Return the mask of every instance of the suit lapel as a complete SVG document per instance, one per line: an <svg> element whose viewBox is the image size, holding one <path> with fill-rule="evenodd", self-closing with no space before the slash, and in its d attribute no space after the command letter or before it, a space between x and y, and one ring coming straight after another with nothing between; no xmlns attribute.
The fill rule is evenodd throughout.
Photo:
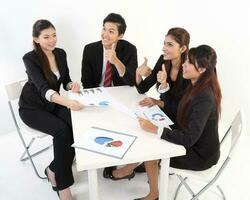
<svg viewBox="0 0 250 200"><path fill-rule="evenodd" d="M63 70L64 67L62 62L60 62L64 59L60 58L61 54L60 56L59 53L56 48L53 53L54 53L56 62L58 68L59 74L60 72L60 77L58 81L61 80L64 75L64 68Z"/></svg>
<svg viewBox="0 0 250 200"><path fill-rule="evenodd" d="M99 82L101 82L102 75L103 65L103 46L101 42L102 41L100 41L97 46L97 51L95 52L93 52L96 61L96 66L95 66L97 74L96 76L98 77Z"/></svg>
<svg viewBox="0 0 250 200"><path fill-rule="evenodd" d="M115 48L117 58L121 60L122 54L122 48L120 40L117 42L116 50ZM114 82L115 77L114 79L115 75L115 71L116 72L118 73L114 65L112 63L112 74L113 78L112 76Z"/></svg>
<svg viewBox="0 0 250 200"><path fill-rule="evenodd" d="M116 49L115 49L117 57L120 59L121 59L122 53L122 48L120 40L117 42L117 44Z"/></svg>

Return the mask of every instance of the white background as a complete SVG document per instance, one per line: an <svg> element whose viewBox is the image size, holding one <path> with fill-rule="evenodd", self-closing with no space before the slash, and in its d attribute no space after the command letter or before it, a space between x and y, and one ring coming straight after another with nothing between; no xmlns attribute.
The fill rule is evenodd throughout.
<svg viewBox="0 0 250 200"><path fill-rule="evenodd" d="M58 40L58 47L64 48L67 53L70 72L72 79L80 82L81 62L82 51L84 46L88 43L99 40L102 26L102 20L111 12L116 12L121 14L125 19L128 27L124 37L137 46L138 52L138 62L142 63L144 55L148 57L150 66L153 66L161 53L164 37L169 28L178 26L187 29L191 36L190 48L201 44L207 44L213 47L217 51L218 59L217 69L223 95L223 105L222 120L226 125L230 121L238 109L242 108L245 112L247 118L247 122L250 122L250 109L248 105L250 101L250 96L248 86L250 68L249 64L250 48L250 27L248 19L250 18L247 4L247 0L240 0L236 1L224 0L217 1L213 0L208 1L192 0L187 1L183 0L178 1L170 0L151 0L137 1L127 0L122 1L108 0L104 1L100 0L93 0L89 1L79 0L70 1L56 0L45 0L41 1L29 0L9 0L7 1L1 0L0 13L0 109L0 134L6 133L14 130L14 126L9 113L4 89L4 85L13 81L25 78L25 70L22 61L22 56L32 49L32 25L38 19L44 18L50 20L55 26L57 30ZM155 95L154 88L149 94Z"/></svg>

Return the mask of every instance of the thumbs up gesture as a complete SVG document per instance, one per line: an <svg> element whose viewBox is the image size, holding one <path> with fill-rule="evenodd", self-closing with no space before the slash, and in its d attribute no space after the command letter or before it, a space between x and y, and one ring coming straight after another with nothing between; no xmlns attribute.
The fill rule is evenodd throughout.
<svg viewBox="0 0 250 200"><path fill-rule="evenodd" d="M141 65L137 68L136 72L138 75L146 77L150 75L152 71L151 68L150 69L147 65L148 60L145 56L144 59L144 61L142 65Z"/></svg>
<svg viewBox="0 0 250 200"><path fill-rule="evenodd" d="M162 70L157 73L157 81L162 84L165 85L167 82L167 74L166 69L164 64L162 64Z"/></svg>
<svg viewBox="0 0 250 200"><path fill-rule="evenodd" d="M116 64L114 63L116 62L118 58L117 58L115 50L116 46L116 43L113 43L111 47L111 49L107 49L105 52L105 56L107 61L108 61L112 64Z"/></svg>

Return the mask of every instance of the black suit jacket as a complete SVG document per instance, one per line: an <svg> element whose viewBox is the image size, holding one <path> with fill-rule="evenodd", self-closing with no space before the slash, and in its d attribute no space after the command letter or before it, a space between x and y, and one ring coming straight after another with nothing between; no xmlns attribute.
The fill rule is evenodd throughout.
<svg viewBox="0 0 250 200"><path fill-rule="evenodd" d="M186 127L182 129L177 129L171 130L165 127L161 138L163 139L176 144L183 145L186 149L185 162L187 162L189 166L188 168L195 169L206 169L217 163L219 156L220 146L219 142L218 129L216 109L215 99L213 94L210 88L207 88L195 97L192 101L184 114L186 119ZM181 157L179 159L181 162ZM182 97L185 98L185 96Z"/></svg>
<svg viewBox="0 0 250 200"><path fill-rule="evenodd" d="M51 111L54 109L55 105L54 103L48 101L45 97L46 92L50 89L53 89L49 85L45 77L41 67L41 63L37 54L34 50L29 52L23 56L23 61L25 65L28 78L28 80L24 86L19 100L19 104L20 108L37 109ZM57 88L52 90L56 90L59 94L60 86L62 83L65 90L67 85L71 80L69 75L69 71L66 58L66 54L63 49L55 48L53 52L54 53L60 76L59 80L56 79L56 76L54 77L57 81Z"/></svg>
<svg viewBox="0 0 250 200"><path fill-rule="evenodd" d="M81 77L82 87L87 88L99 87L102 78L103 54L103 46L101 41L90 43L90 44L86 45L83 51L82 64ZM126 71L123 77L120 77L118 72L112 64L112 77L113 85L116 86L128 85L132 86L135 85L135 74L138 63L137 60L137 52L136 47L127 41L123 40L119 40L116 47L115 51L117 56L121 62L125 65Z"/></svg>

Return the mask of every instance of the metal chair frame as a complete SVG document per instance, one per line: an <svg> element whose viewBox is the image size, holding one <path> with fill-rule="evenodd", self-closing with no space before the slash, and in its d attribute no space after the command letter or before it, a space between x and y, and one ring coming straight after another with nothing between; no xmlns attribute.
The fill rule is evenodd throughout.
<svg viewBox="0 0 250 200"><path fill-rule="evenodd" d="M45 147L40 150L35 152L32 155L30 152L30 148L37 138L42 138L48 136L48 135L44 133L26 126L25 124L21 125L17 122L17 120L16 115L14 111L14 107L12 103L13 101L18 99L21 93L24 83L28 80L22 80L6 85L5 87L8 98L8 103L12 118L15 125L15 127L21 140L22 144L24 148L25 149L20 158L20 161L23 161L30 160L31 163L35 173L39 179L47 179L47 177L40 175L35 164L34 165L33 157L34 157L47 150L53 145L51 144ZM23 132L29 132L32 136L31 140L27 143L26 142L23 136Z"/></svg>
<svg viewBox="0 0 250 200"><path fill-rule="evenodd" d="M211 178L207 181L205 186L197 192L195 193L187 183L188 177L194 175L197 177L203 178L201 172L204 172L214 170L214 167L211 168L207 170L201 171L184 170L171 167L170 172L175 174L178 178L180 181L180 183L177 188L174 198L174 200L176 200L179 192L182 186L184 185L187 190L191 195L192 196L191 200L198 200L199 197L212 186L213 186L223 172L226 167L231 159L236 146L242 134L245 125L244 116L242 111L239 111L230 125L222 139L220 143L221 148L227 138L231 135L231 143L230 148L226 157L222 164L220 165L218 169ZM219 185L215 185L217 189L221 195L222 199L224 200L226 199L225 195L223 191Z"/></svg>

